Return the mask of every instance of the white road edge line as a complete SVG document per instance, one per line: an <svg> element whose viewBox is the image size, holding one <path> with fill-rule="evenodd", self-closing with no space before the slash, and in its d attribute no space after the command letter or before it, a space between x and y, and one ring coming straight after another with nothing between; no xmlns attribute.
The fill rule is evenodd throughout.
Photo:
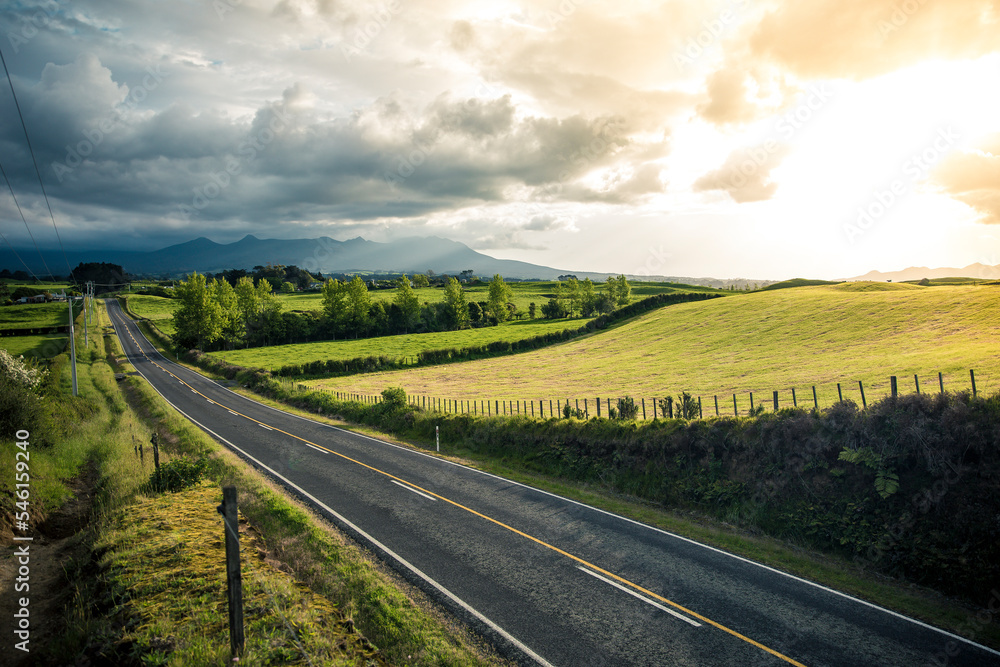
<svg viewBox="0 0 1000 667"><path fill-rule="evenodd" d="M416 489L411 487L396 480L389 480L394 484L423 497L436 502L437 499L422 492Z"/></svg>
<svg viewBox="0 0 1000 667"><path fill-rule="evenodd" d="M241 395L224 387L222 388L237 398L288 416L408 452L489 477L552 497L574 505L648 529L765 570L862 605L916 625L1000 657L1000 652L962 636L848 594L752 560L636 520L540 489L410 448L287 412ZM177 365L162 355L154 348L155 355L172 364ZM209 381L202 374L194 373Z"/></svg>
<svg viewBox="0 0 1000 667"><path fill-rule="evenodd" d="M645 597L636 592L587 568L579 565L578 569L614 587L631 595L644 602L696 627L701 627L702 624L687 617L678 612Z"/></svg>
<svg viewBox="0 0 1000 667"><path fill-rule="evenodd" d="M180 409L159 392L153 384L149 383L151 388L165 401L186 418L220 441L247 458L285 484L297 491L346 525L427 583L509 642L543 667L556 667L550 663L470 605L363 530L293 482L260 461L228 440L203 425ZM143 379L149 380L143 375Z"/></svg>

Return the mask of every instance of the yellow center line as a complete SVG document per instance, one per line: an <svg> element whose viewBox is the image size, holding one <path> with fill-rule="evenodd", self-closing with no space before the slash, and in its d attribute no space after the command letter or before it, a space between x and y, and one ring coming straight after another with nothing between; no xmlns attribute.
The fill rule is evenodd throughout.
<svg viewBox="0 0 1000 667"><path fill-rule="evenodd" d="M227 408L226 409L254 422L336 456L394 480L401 482L514 533L596 571L719 629L764 651L796 667L807 667L803 664L724 625L679 604L624 578L507 524L406 480L296 435L266 424L252 417ZM144 357L156 366L207 399L209 398L143 353Z"/></svg>

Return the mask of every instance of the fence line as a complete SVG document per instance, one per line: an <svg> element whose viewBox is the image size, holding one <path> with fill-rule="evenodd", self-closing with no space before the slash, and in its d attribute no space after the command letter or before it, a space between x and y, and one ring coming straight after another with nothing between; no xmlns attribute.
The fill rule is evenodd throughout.
<svg viewBox="0 0 1000 667"><path fill-rule="evenodd" d="M745 392L748 397L741 405L750 407L741 410L740 393L732 393L732 412L721 408L719 394L711 395L712 401L707 408L703 404L703 396L688 394L684 403L683 393L677 396L662 394L656 396L622 397L601 396L593 397L595 413L591 415L591 397L576 398L522 399L477 399L431 396L420 394L407 396L408 403L423 410L439 412L443 414L461 414L495 416L523 416L542 419L571 416L580 418L621 416L623 410L629 413L632 419L644 421L659 418L704 418L706 412L714 409L714 413L707 416L739 416L759 413L767 410L769 402L755 401L753 392ZM342 401L354 401L373 405L383 402L382 396L347 392L324 390ZM782 392L776 389L771 392L770 408L775 411L788 407L799 407L797 389L790 388L790 400L782 398ZM811 385L812 401L804 400L802 407L817 409L821 407L816 385ZM898 376L889 376L888 395L895 397L901 394ZM858 379L856 396L862 407L867 407L866 386ZM972 394L977 396L979 391L974 370L970 368L969 377ZM845 401L845 391L840 383L836 383L838 402ZM944 374L938 372L939 393L945 393ZM285 379L283 384L305 390L308 386ZM921 394L919 375L913 377L915 394ZM728 400L728 393L722 399Z"/></svg>

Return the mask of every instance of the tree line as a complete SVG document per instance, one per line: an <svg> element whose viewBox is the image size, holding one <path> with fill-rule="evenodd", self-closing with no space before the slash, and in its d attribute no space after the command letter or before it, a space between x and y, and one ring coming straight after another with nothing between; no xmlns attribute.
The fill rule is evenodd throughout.
<svg viewBox="0 0 1000 667"><path fill-rule="evenodd" d="M173 317L176 341L182 346L208 350L271 345L343 338L357 338L404 333L442 331L499 324L512 318L517 310L511 289L499 274L494 276L489 285L486 301L470 301L460 282L453 277L447 277L442 301L420 303L409 278L403 275L396 282L396 293L391 303L372 299L367 284L358 275L349 281L328 278L321 287L322 310L305 312L285 311L273 292L275 281L264 275L255 280L248 274L238 276L234 284L230 282L231 274L210 279L196 272L175 287L175 296L181 302Z"/></svg>

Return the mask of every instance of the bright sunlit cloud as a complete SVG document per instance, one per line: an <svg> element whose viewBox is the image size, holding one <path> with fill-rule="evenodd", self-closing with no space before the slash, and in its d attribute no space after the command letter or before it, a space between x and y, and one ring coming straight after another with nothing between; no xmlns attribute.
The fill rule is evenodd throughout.
<svg viewBox="0 0 1000 667"><path fill-rule="evenodd" d="M67 240L75 244L152 249L202 236L229 243L250 232L262 238L366 237L376 241L436 233L490 254L571 269L679 276L840 278L915 265L962 267L1000 255L1000 18L990 0L906 4L885 0L669 2L525 2L256 0L207 0L185 3L83 0L68 6L45 0L0 9L4 52L55 213ZM0 156L32 228L45 246L56 243L8 87L0 96ZM9 193L0 199L0 226L15 246L31 245Z"/></svg>

